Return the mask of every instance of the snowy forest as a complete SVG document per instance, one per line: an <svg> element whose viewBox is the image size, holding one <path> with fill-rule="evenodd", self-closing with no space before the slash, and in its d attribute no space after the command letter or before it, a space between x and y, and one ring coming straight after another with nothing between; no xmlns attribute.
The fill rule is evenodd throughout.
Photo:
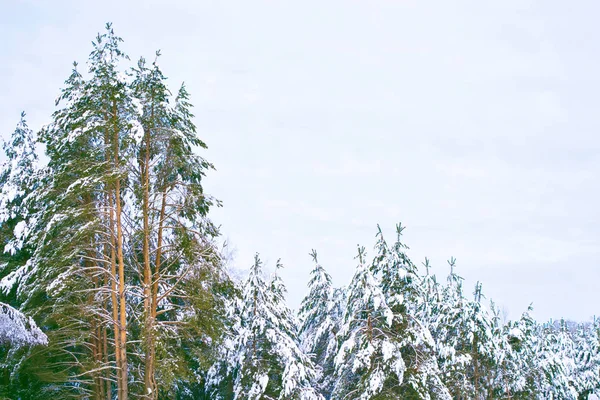
<svg viewBox="0 0 600 400"><path fill-rule="evenodd" d="M85 67L75 63L59 93L51 122L35 132L28 125L24 113L6 144L0 177L0 399L183 399L288 400L361 399L586 399L600 388L600 322L535 321L529 308L514 320L506 320L494 302L486 298L481 284L465 288L454 259L448 260L447 277L431 274L429 261L415 263L408 258L403 226L397 223L394 237L388 238L374 222L373 243L358 247L354 265L348 265L349 285L335 288L316 251L307 249L306 265L312 268L305 296L297 313L287 305L285 284L279 274L285 260L276 262L270 275L257 253L254 260L235 260L235 264L251 268L244 280L233 279L218 228L209 218L209 211L222 203L203 191L203 178L215 168L204 156L207 148L195 126L191 100L185 86L169 89L160 66L160 54L133 62L120 49L121 40L109 25L96 37Z"/></svg>

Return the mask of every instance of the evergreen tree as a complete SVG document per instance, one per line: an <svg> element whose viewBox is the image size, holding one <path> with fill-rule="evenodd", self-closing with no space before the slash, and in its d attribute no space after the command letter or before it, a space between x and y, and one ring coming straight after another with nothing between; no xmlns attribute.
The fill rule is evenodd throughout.
<svg viewBox="0 0 600 400"><path fill-rule="evenodd" d="M209 207L219 203L203 192L202 178L212 166L197 154L205 145L197 136L187 90L182 85L174 99L164 84L165 79L155 61L150 68L143 61L128 75L122 73L120 62L128 60L119 48L120 41L108 23L106 32L97 36L85 76L75 66L56 104L61 106L53 115L53 120L40 134L48 159L48 166L39 174L35 169L35 137L22 120L7 149L8 163L2 170L1 238L8 250L0 272L5 299L31 313L48 333L50 346L14 361L13 376L25 372L41 379L19 385L19 396L26 398L29 394L68 397L112 398L127 399L130 392L146 398L171 397L179 389L201 384L197 374L213 351L205 342L219 340L224 314L217 309L231 290L231 282L221 268L222 263L213 239L219 232L207 217ZM131 352L142 355L143 364L127 355Z"/></svg>
<svg viewBox="0 0 600 400"><path fill-rule="evenodd" d="M478 282L475 288L473 300L465 303L465 314L469 323L463 333L467 338L467 347L470 358L470 367L468 370L468 376L472 384L474 398L484 398L491 395L490 390L489 383L492 379L493 374L498 368L496 356L498 353L498 343L494 334L492 318L482 302L482 285Z"/></svg>
<svg viewBox="0 0 600 400"><path fill-rule="evenodd" d="M418 315L418 319L433 335L436 330L441 314L442 301L441 294L441 289L440 285L437 281L436 275L430 273L431 266L427 257L422 265L425 269L426 273L422 278L421 286L423 291L423 301L419 304L417 309Z"/></svg>
<svg viewBox="0 0 600 400"><path fill-rule="evenodd" d="M31 258L35 248L31 238L35 231L35 213L37 205L32 196L39 187L42 173L39 168L37 155L35 149L37 137L29 128L22 112L20 121L8 142L3 144L6 160L0 168L0 302L3 336L4 345L0 347L0 395L26 395L31 382L37 380L25 372L28 368L20 368L32 353L41 352L39 348L20 347L24 344L47 343L47 337L37 326L33 319L18 311L26 309L29 315L33 314L39 322L39 316L31 308L27 308L24 303L27 298L19 289L31 268Z"/></svg>
<svg viewBox="0 0 600 400"><path fill-rule="evenodd" d="M408 391L414 391L415 395L424 398L448 398L449 394L447 389L441 381L435 355L435 342L427 326L419 319L421 312L429 294L415 266L406 253L407 247L401 240L404 228L399 223L396 227L396 240L391 248L387 244L380 229L378 229L376 248L378 253L373 263L373 270L381 279L383 292L387 299L391 309L398 318L398 324L396 329L404 338L403 356L406 364L410 366L405 376Z"/></svg>
<svg viewBox="0 0 600 400"><path fill-rule="evenodd" d="M431 335L415 318L417 309L418 281L415 268L403 252L404 248L399 241L390 250L379 231L376 248L378 252L372 264L367 263L364 248L359 248L359 264L348 290L348 303L340 336L343 343L336 358L337 380L332 398L372 399L387 398L449 398L447 390L435 375L437 368L432 350ZM402 231L399 225L398 234Z"/></svg>
<svg viewBox="0 0 600 400"><path fill-rule="evenodd" d="M560 371L560 365L554 364L555 360L548 355L544 333L531 317L532 306L516 321L509 321L503 330L503 339L501 343L503 354L502 360L498 363L500 367L497 372L496 385L496 394L500 396L509 396L516 399L541 399L548 398L553 386L557 386L562 379L555 373Z"/></svg>
<svg viewBox="0 0 600 400"><path fill-rule="evenodd" d="M27 240L31 232L31 226L36 222L31 220L33 213L33 205L29 198L31 194L38 184L39 174L37 155L35 151L36 137L26 124L25 113L21 113L21 118L9 142L3 144L6 160L0 167L0 297L16 306L19 302L15 295L18 282L23 276L27 269L26 265L31 256L33 249Z"/></svg>
<svg viewBox="0 0 600 400"><path fill-rule="evenodd" d="M232 343L227 353L223 358L225 364L214 368L210 380L213 390L213 398L232 398L236 400L249 399L287 399L310 400L323 398L314 387L315 369L309 357L302 352L297 339L295 322L291 312L284 303L285 288L277 273L268 284L262 277L262 264L257 254L248 278L244 285L241 300L237 306L238 322L233 328Z"/></svg>
<svg viewBox="0 0 600 400"><path fill-rule="evenodd" d="M598 321L594 321L594 323L578 324L571 333L574 344L574 366L572 374L572 381L578 393L578 399L585 399L596 390L600 388L600 349L598 333Z"/></svg>
<svg viewBox="0 0 600 400"><path fill-rule="evenodd" d="M402 343L398 341L392 329L394 314L387 304L380 288L380 284L373 275L370 267L366 260L365 248L359 247L357 269L348 289L348 302L345 312L340 336L342 343L335 360L337 378L331 398L370 399L385 393L388 387L399 387L404 379L404 374L407 368L402 356ZM386 393L387 396L396 395L401 393Z"/></svg>
<svg viewBox="0 0 600 400"><path fill-rule="evenodd" d="M53 377L53 381L68 380L71 384L63 386L70 394L84 395L92 391L95 398L104 398L112 392L111 368L115 374L119 399L126 399L128 391L125 280L122 185L127 173L120 160L128 151L130 99L126 83L118 68L118 62L127 58L119 49L120 38L115 35L109 24L106 33L97 36L88 64L88 80L75 67L56 104L64 106L54 113L52 122L40 133L49 159L44 183L35 194L38 210L36 217L38 224L34 241L36 245L31 272L21 288L29 294L28 305L43 315L49 329L50 343L47 356L50 364L61 365L59 376ZM114 352L108 349L111 327L115 346ZM114 353L115 365L111 360Z"/></svg>
<svg viewBox="0 0 600 400"><path fill-rule="evenodd" d="M334 358L337 352L337 345L336 334L340 328L340 314L334 294L331 284L331 277L317 261L317 254L314 249L311 253L315 266L311 272L311 278L309 282L309 292L302 302L299 311L299 316L301 323L299 334L303 350L312 357L313 361L318 368L319 376L318 380L321 392L325 397L329 398L332 388L335 369Z"/></svg>
<svg viewBox="0 0 600 400"><path fill-rule="evenodd" d="M173 354L167 351L157 354L157 342L165 343L167 336L174 338L181 336L181 330L189 327L174 325L171 320L182 320L177 316L190 315L194 302L181 299L191 299L195 294L181 291L189 288L189 280L200 277L223 276L219 270L221 262L212 239L219 233L207 216L208 208L216 202L203 192L202 181L206 171L213 166L198 155L198 150L207 146L197 136L187 89L182 84L174 100L165 84L166 79L155 61L150 68L142 58L135 69L132 89L137 110L134 128L132 189L135 200L130 219L139 239L134 242L137 251L130 262L138 267L141 283L143 324L144 384L142 391L149 398L158 398L157 380L167 385L172 375L172 368L163 368L174 363L164 358L172 358Z"/></svg>
<svg viewBox="0 0 600 400"><path fill-rule="evenodd" d="M548 369L552 385L544 388L546 392L542 394L547 398L566 399L577 399L578 395L577 391L572 382L572 373L574 348L574 344L567 330L564 320L561 320L558 326L551 324L546 324L545 329L546 348L550 359L550 363L546 369Z"/></svg>
<svg viewBox="0 0 600 400"><path fill-rule="evenodd" d="M469 369L472 361L470 352L471 346L471 338L467 335L467 331L471 325L466 312L466 300L463 294L462 282L463 278L455 273L455 259L449 260L450 270L446 285L441 290L440 310L433 325L433 333L436 342L438 361L442 378L447 387L454 398L463 395L474 396L473 385L469 375Z"/></svg>

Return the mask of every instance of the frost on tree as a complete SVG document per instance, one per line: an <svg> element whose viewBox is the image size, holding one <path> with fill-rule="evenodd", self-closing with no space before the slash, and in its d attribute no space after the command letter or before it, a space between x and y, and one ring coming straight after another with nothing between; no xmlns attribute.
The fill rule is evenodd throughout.
<svg viewBox="0 0 600 400"><path fill-rule="evenodd" d="M41 344L43 345L47 344L47 337L39 328L35 323L32 318L26 316L12 307L4 303L0 303L0 344L9 344L14 346L35 345Z"/></svg>

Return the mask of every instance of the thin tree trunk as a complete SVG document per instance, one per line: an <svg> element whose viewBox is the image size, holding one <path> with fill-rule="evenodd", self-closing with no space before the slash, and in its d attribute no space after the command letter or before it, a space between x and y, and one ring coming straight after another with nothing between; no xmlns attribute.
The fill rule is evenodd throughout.
<svg viewBox="0 0 600 400"><path fill-rule="evenodd" d="M157 400L158 392L158 387L156 383L155 376L156 350L156 338L154 332L154 325L156 321L158 304L158 296L159 278L162 253L162 244L164 224L164 219L166 208L166 188L162 195L162 200L161 209L159 217L159 222L157 242L157 247L154 274L152 278L150 309L150 321L152 324L152 334L150 337L151 340L148 344L147 355L148 359L152 361L151 369L152 373L149 377L148 387L152 388L153 398Z"/></svg>
<svg viewBox="0 0 600 400"><path fill-rule="evenodd" d="M102 350L98 335L98 324L96 315L92 312L90 318L90 344L92 352L93 364L92 363L94 371L101 362L101 354ZM94 372L92 372L93 382L92 392L95 399L100 400L103 398L102 393L102 382L99 370ZM88 300L88 307L93 306L94 292L90 292ZM83 264L89 264L87 261Z"/></svg>
<svg viewBox="0 0 600 400"><path fill-rule="evenodd" d="M110 250L110 269L111 291L111 296L114 331L115 353L116 372L117 392L120 397L123 390L122 386L121 369L121 350L119 318L119 300L117 294L117 281L116 250L116 244L114 216L114 209L113 194L109 191L109 200L110 204L109 209L110 217L110 221L109 225L111 241Z"/></svg>
<svg viewBox="0 0 600 400"><path fill-rule="evenodd" d="M150 263L150 255L149 244L150 240L149 209L150 171L149 167L150 163L150 128L145 128L145 148L144 161L141 167L141 178L143 181L143 204L142 208L143 220L143 254L144 272L143 270L144 283L143 292L144 290L145 340L145 363L144 386L144 397L151 399L157 399L157 394L155 376L155 361L154 357L155 353L154 348L155 344L154 335L154 318L152 288L152 271Z"/></svg>
<svg viewBox="0 0 600 400"><path fill-rule="evenodd" d="M99 367L103 362L103 347L100 334L100 326L101 324L96 313L92 312L90 319L91 344L93 355L94 365L94 369ZM94 386L93 392L96 399L101 400L104 398L104 388L101 371L93 372ZM93 307L95 307L94 302L94 297L95 291L90 293L89 304ZM98 289L98 282L96 277L92 276L94 289ZM84 263L89 264L89 260Z"/></svg>
<svg viewBox="0 0 600 400"><path fill-rule="evenodd" d="M116 244L119 282L118 283L119 311L119 350L120 356L118 368L120 369L121 390L118 396L119 400L127 400L128 396L128 370L126 344L127 344L127 323L125 293L125 270L123 248L123 238L121 214L122 214L121 197L120 193L121 189L121 178L117 177L115 185L116 228L117 232ZM115 124L114 129L114 166L116 171L120 169L119 160L119 127ZM116 103L113 99L113 116L115 123L117 109Z"/></svg>
<svg viewBox="0 0 600 400"><path fill-rule="evenodd" d="M106 396L105 398L108 400L112 400L112 387L110 377L111 377L110 373L110 369L107 368L105 371L105 375L104 380L105 384ZM102 330L104 349L104 363L107 367L109 365L108 342L107 327L103 325ZM105 307L108 312L108 305L109 304L105 303Z"/></svg>
<svg viewBox="0 0 600 400"><path fill-rule="evenodd" d="M256 319L257 309L257 290L259 290L255 288L254 290L253 303L253 315L254 319ZM253 328L253 363L256 358L256 330L257 329Z"/></svg>
<svg viewBox="0 0 600 400"><path fill-rule="evenodd" d="M475 334L473 345L473 352L474 374L474 384L475 398L478 399L479 397L479 368L477 354L477 335Z"/></svg>
<svg viewBox="0 0 600 400"><path fill-rule="evenodd" d="M127 341L127 324L126 313L125 290L125 280L123 246L123 238L121 216L120 181L119 177L116 182L116 189L115 193L116 201L116 217L117 239L117 254L119 283L118 287L119 303L119 323L120 361L121 379L122 383L121 388L122 390L118 400L127 400L128 394L128 371L126 345Z"/></svg>
<svg viewBox="0 0 600 400"><path fill-rule="evenodd" d="M106 368L103 372L103 399L112 400L111 379L111 372L109 367L109 353L107 328L109 321L104 320L101 324L100 331L99 333L103 351L101 356L103 364ZM105 270L103 274L101 285L103 289L109 288L111 279L110 272L110 267L104 262L100 267ZM101 306L108 316L109 310L109 300L105 296ZM105 257L109 254L107 241L105 241L102 249L103 257ZM101 215L106 216L106 210L109 208L104 208ZM102 198L108 203L108 197L106 196Z"/></svg>
<svg viewBox="0 0 600 400"><path fill-rule="evenodd" d="M101 366L103 361L102 355L103 347L99 333L101 324L97 311L97 304L95 304L95 295L98 289L98 278L94 270L92 260L94 256L94 241L91 236L89 239L89 246L86 252L87 257L83 261L83 272L90 278L93 289L89 291L86 305L89 310L90 333L89 342L92 353L92 358L93 362L91 375L93 380L92 389L93 398L97 400L102 400L104 396L104 387L102 379L102 374L97 368ZM83 195L82 202L82 206L90 218L94 218L96 211L94 208L92 195L88 192Z"/></svg>
<svg viewBox="0 0 600 400"><path fill-rule="evenodd" d="M107 181L106 184L106 209L108 213L108 223L110 242L105 245L105 255L110 257L109 277L110 283L110 290L112 310L115 356L117 392L117 396L120 396L123 391L122 385L121 356L121 349L119 319L119 300L117 294L117 278L116 249L117 243L115 229L115 216L114 185ZM110 153L111 145L110 135L108 129L105 132L105 159L107 167L107 173L111 173L111 155ZM111 399L110 394L111 383L108 381L109 392L108 390L109 399ZM109 117L105 115L106 125L109 121ZM118 151L118 145L112 147Z"/></svg>

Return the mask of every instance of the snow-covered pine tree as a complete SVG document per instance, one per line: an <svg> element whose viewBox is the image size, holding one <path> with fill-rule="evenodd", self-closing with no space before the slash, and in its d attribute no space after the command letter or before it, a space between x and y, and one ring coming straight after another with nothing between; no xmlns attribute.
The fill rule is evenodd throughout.
<svg viewBox="0 0 600 400"><path fill-rule="evenodd" d="M42 175L24 169L35 161L35 139L22 122L8 147L10 163L1 173L3 197L0 237L12 252L3 255L0 278L10 304L20 304L48 329L49 346L21 362L17 359L13 376L29 367L29 377L43 377L18 386L30 392L46 391L49 396L90 396L95 399L117 397L122 400L131 392L146 398L173 397L178 390L197 390L225 321L221 305L233 289L212 239L219 232L207 217L209 207L219 203L203 192L202 178L212 166L198 155L198 149L206 147L197 135L187 91L183 85L173 97L165 86L165 79L155 63L149 68L143 62L129 74L122 74L120 63L128 58L119 49L120 40L108 24L106 32L97 36L85 73L80 73L76 65L57 101L58 109L40 135L49 159ZM143 357L127 357L128 350ZM29 164L16 160L31 157Z"/></svg>
<svg viewBox="0 0 600 400"><path fill-rule="evenodd" d="M423 301L418 306L418 312L417 319L422 322L425 327L433 334L435 331L440 316L441 300L440 285L437 281L436 275L430 273L431 266L428 259L426 257L423 266L425 269L425 274L422 278L421 286L423 289Z"/></svg>
<svg viewBox="0 0 600 400"><path fill-rule="evenodd" d="M502 350L501 357L496 357L497 361L494 396L499 397L507 397L518 399L570 398L568 380L565 376L562 361L549 351L546 334L540 325L535 322L531 315L532 307L531 306L522 314L519 320L509 322L503 328L503 337L500 343Z"/></svg>
<svg viewBox="0 0 600 400"><path fill-rule="evenodd" d="M337 343L336 334L339 330L340 320L339 304L334 297L334 291L331 284L331 277L318 262L316 250L312 250L310 254L315 265L311 273L311 277L308 285L309 293L302 301L299 311L300 326L299 335L303 350L310 355L318 370L318 382L321 393L329 399L334 381L335 370L334 359L337 352Z"/></svg>
<svg viewBox="0 0 600 400"><path fill-rule="evenodd" d="M49 159L42 182L31 195L36 207L29 243L35 248L28 270L20 282L19 291L25 299L24 306L34 312L48 329L49 345L33 366L44 370L44 374L31 374L44 377L46 388L56 396L87 395L91 392L95 398L108 397L112 391L113 371L116 376L119 399L126 399L128 382L126 359L126 344L125 286L123 254L123 229L121 221L121 183L126 173L118 161L126 151L129 126L127 118L130 108L130 98L124 81L118 70L118 61L125 58L118 46L120 41L108 24L106 33L97 36L88 64L89 79L85 79L75 67L57 101L61 108L53 114L53 121L41 131L40 136ZM114 341L108 338L113 327ZM116 357L116 365L111 361L112 355ZM113 342L116 350L108 349Z"/></svg>
<svg viewBox="0 0 600 400"><path fill-rule="evenodd" d="M212 398L243 400L275 399L312 400L324 399L314 387L316 372L313 364L309 357L301 351L296 332L297 327L291 311L285 304L285 288L278 274L268 283L263 279L262 263L257 254L249 275L243 287L242 297L237 307L238 321L233 328L232 341L223 357L224 365L218 365L213 368L209 377L210 384L213 388ZM279 261L276 268L281 268Z"/></svg>
<svg viewBox="0 0 600 400"><path fill-rule="evenodd" d="M336 381L332 398L363 399L394 398L420 399L441 398L448 399L449 395L435 374L437 367L433 354L430 334L416 319L418 284L416 270L403 252L404 247L398 241L391 250L379 232L374 263L367 263L365 248L359 247L357 269L349 287L347 305L340 334L341 344L336 360ZM398 225L398 235L402 231Z"/></svg>
<svg viewBox="0 0 600 400"><path fill-rule="evenodd" d="M176 374L173 367L178 364L173 358L175 350L169 351L162 346L162 351L157 354L157 343L164 344L182 336L182 329L190 328L190 324L176 325L172 320L187 321L185 316L194 315L194 296L207 298L216 293L211 290L208 280L217 286L229 280L220 269L221 262L212 240L218 231L207 217L209 207L217 202L204 193L202 182L205 172L214 167L197 154L199 150L206 147L197 134L186 88L182 85L174 99L166 86L166 80L155 60L150 67L142 58L134 70L132 90L137 111L133 124L135 128L131 168L132 190L135 200L132 209L133 228L141 240L135 243L141 258L132 260L139 270L143 318L144 387L141 391L154 400L159 394L157 382L167 388L174 379L180 379L187 373L180 369ZM219 313L208 312L203 321L204 326L212 326ZM196 279L201 279L205 284L192 283ZM190 292L192 285L196 290Z"/></svg>
<svg viewBox="0 0 600 400"><path fill-rule="evenodd" d="M405 376L405 380L408 392L414 391L416 395L422 398L449 398L448 390L441 381L435 355L435 342L426 324L419 319L422 315L423 305L427 300L428 292L423 280L418 274L418 270L406 253L408 247L402 241L403 226L399 223L396 227L396 240L391 248L384 239L380 228L378 227L376 248L377 254L373 263L373 273L381 280L381 287L391 309L398 318L398 324L396 329L404 338L405 343L403 351L403 355L406 365L410 365Z"/></svg>
<svg viewBox="0 0 600 400"><path fill-rule="evenodd" d="M571 332L571 334L574 344L574 367L572 370L572 382L578 393L578 399L584 399L600 388L600 346L598 332L598 321L595 319L593 323L578 323Z"/></svg>
<svg viewBox="0 0 600 400"><path fill-rule="evenodd" d="M543 377L538 375L537 360L539 350L535 324L530 314L532 309L530 305L527 311L522 314L520 319L516 321L509 321L505 327L500 327L502 335L499 341L500 357L496 357L497 365L493 379L494 384L491 392L496 396L515 398L539 398L537 391ZM498 330L496 310L492 308L493 318L493 330Z"/></svg>
<svg viewBox="0 0 600 400"><path fill-rule="evenodd" d="M131 210L133 224L141 239L138 247L142 260L136 264L139 271L141 291L142 315L142 352L144 356L144 384L141 392L149 399L156 399L158 395L158 388L156 380L156 320L158 308L157 301L163 244L162 244L166 210L167 188L162 186L162 196L154 191L159 185L155 172L157 161L161 156L169 141L165 134L172 130L169 112L169 93L165 83L165 79L155 60L151 67L147 66L144 58L140 58L134 72L135 78L131 86L135 97L134 104L138 105L134 122L134 141L132 145L134 156L130 161L133 181L131 188L136 200ZM155 238L155 227L150 224L155 221L159 225L158 229L160 238ZM151 249L151 244L157 244L159 248ZM162 199L165 206L157 204ZM157 259L150 259L155 254Z"/></svg>
<svg viewBox="0 0 600 400"><path fill-rule="evenodd" d="M0 168L0 223L4 225L9 221L18 220L15 224L24 220L31 215L31 211L27 209L26 197L37 183L36 178L38 170L38 159L35 147L37 140L35 133L30 129L26 121L24 111L9 141L2 145L7 159ZM4 253L14 253L23 244L18 241L12 244L6 244Z"/></svg>
<svg viewBox="0 0 600 400"><path fill-rule="evenodd" d="M496 386L495 377L499 367L497 363L502 361L500 344L501 338L501 330L495 329L492 317L481 301L482 297L481 286L478 282L475 289L474 299L469 301L464 296L462 286L462 279L455 271L455 260L453 257L449 262L451 270L446 285L442 290L442 294L439 317L436 323L433 333L437 347L438 364L441 371L440 376L454 398L464 396L475 399L493 397Z"/></svg>
<svg viewBox="0 0 600 400"><path fill-rule="evenodd" d="M470 367L468 370L468 377L472 383L473 391L473 395L475 399L489 397L491 389L489 383L498 367L496 357L498 353L498 342L493 330L493 322L490 314L483 304L482 299L483 296L481 283L477 282L475 288L473 301L466 302L464 312L468 322L462 334L466 336L468 341L466 346L470 359Z"/></svg>
<svg viewBox="0 0 600 400"><path fill-rule="evenodd" d="M584 324L575 323L571 321L560 320L553 323L545 323L543 327L546 348L544 350L545 358L538 361L538 365L544 368L552 385L543 387L542 397L548 398L581 399L587 399L593 393L599 389L598 378L599 363L598 358L598 342L597 323L592 324L588 323Z"/></svg>
<svg viewBox="0 0 600 400"><path fill-rule="evenodd" d="M446 284L441 290L440 308L437 318L434 323L432 331L436 344L438 361L442 379L453 397L457 397L463 394L473 393L472 383L468 376L468 369L471 362L470 349L470 340L467 334L469 323L465 310L467 302L463 295L462 282L463 278L456 274L455 267L455 259L451 258L448 262L450 269Z"/></svg>
<svg viewBox="0 0 600 400"><path fill-rule="evenodd" d="M26 264L30 258L33 250L27 239L30 233L31 227L36 222L31 220L34 213L34 206L28 197L36 188L39 183L37 157L35 150L36 138L33 132L29 128L26 122L24 112L8 143L4 143L3 148L7 159L0 167L0 299L15 305L20 303L16 296L16 286L27 270Z"/></svg>
<svg viewBox="0 0 600 400"><path fill-rule="evenodd" d="M541 397L555 399L578 399L578 393L573 381L574 357L574 349L575 345L568 330L568 327L563 319L554 323L548 323L544 325L545 353L549 362L540 365L547 371L551 382L551 386L541 387L545 391Z"/></svg>
<svg viewBox="0 0 600 400"><path fill-rule="evenodd" d="M500 396L500 392L513 399L518 388L524 380L514 379L517 375L526 373L522 362L516 363L510 361L512 348L509 343L509 339L506 333L508 326L506 320L503 320L501 313L493 300L490 300L489 311L490 329L493 346L492 347L495 368L490 368L486 378L486 388L488 395ZM527 337L527 343L531 343L531 337Z"/></svg>
<svg viewBox="0 0 600 400"><path fill-rule="evenodd" d="M331 399L371 399L386 392L389 387L398 388L403 381L406 368L401 352L403 344L392 331L394 314L387 304L380 288L380 282L376 280L367 261L365 247L358 247L358 265L348 289L348 300L340 333L341 345L335 360L336 368L336 380ZM400 394L391 392L387 395L398 395Z"/></svg>
<svg viewBox="0 0 600 400"><path fill-rule="evenodd" d="M25 114L22 112L20 121L8 141L3 146L6 158L0 167L0 398L27 393L27 385L24 385L16 371L21 372L18 368L19 364L33 349L21 348L26 345L47 344L47 337L36 324L32 318L21 313L17 308L22 308L23 297L18 296L18 286L28 270L28 264L34 249L28 239L31 233L31 227L36 224L33 218L35 204L28 198L38 185L38 159L35 151L36 137L26 123Z"/></svg>

